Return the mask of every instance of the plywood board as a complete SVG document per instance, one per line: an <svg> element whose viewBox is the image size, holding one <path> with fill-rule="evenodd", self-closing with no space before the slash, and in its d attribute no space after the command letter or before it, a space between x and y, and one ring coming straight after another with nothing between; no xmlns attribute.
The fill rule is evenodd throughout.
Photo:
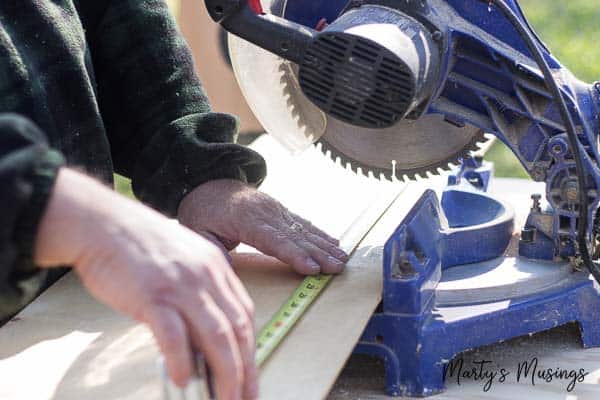
<svg viewBox="0 0 600 400"><path fill-rule="evenodd" d="M148 329L94 302L71 273L54 286L16 318L0 330L0 376L11 378L0 389L0 399L64 399L99 398L149 399L160 398L160 383L155 365L158 354ZM382 244L408 209L419 193L408 188L410 198L403 194L386 214L390 216L381 220L360 244L348 264L346 272L334 280L263 367L260 379L261 399L325 398L380 299ZM266 322L290 294L302 278L272 259L257 254L237 254L234 263L256 303L258 327ZM27 384L35 376L35 385Z"/></svg>
<svg viewBox="0 0 600 400"><path fill-rule="evenodd" d="M348 263L346 270L343 274L334 278L328 287L314 303L295 328L265 364L261 371L260 384L262 399L322 399L326 397L373 312L381 300L382 280L382 262L383 244L422 193L422 189L408 186L391 208L360 244ZM257 307L268 308L258 300L260 291L268 285L269 278L266 273L259 275L253 270L250 274L241 273L245 282L252 282L249 287L257 302ZM271 309L276 312L277 306Z"/></svg>
<svg viewBox="0 0 600 400"><path fill-rule="evenodd" d="M56 284L12 321L0 329L0 399L159 399L161 395L159 376L156 366L158 354L151 335L147 329L99 304L90 297L81 286L72 273ZM265 365L261 375L262 398L294 398L304 392L309 383L318 399L325 396L342 367L370 314L377 303L380 290L380 247L387 231L382 228L370 235L349 264L348 271L334 280L324 295L314 304L310 314L300 322L293 334ZM268 138L264 138L254 146L265 154L272 172L264 185L264 190L281 200L295 212L306 216L333 235L338 236L377 198L381 190L388 192L391 187L374 182L333 165L314 150L293 159ZM257 306L257 326L264 324L291 293L302 278L280 263L256 254L237 254L234 261ZM314 345L322 340L319 358L309 357Z"/></svg>
<svg viewBox="0 0 600 400"><path fill-rule="evenodd" d="M143 326L117 314L90 298L73 275L67 275L10 323L0 329L0 399L160 399L161 391L156 362L158 354L150 332ZM321 398L348 353L339 349L350 347L361 321L369 315L366 310L376 303L380 287L379 272L382 238L399 222L405 206L409 207L420 189L413 188L404 190L401 200L384 221L362 244L347 273L337 278L301 322L297 330L265 366L261 376L262 398ZM330 233L339 236L375 196L380 185L346 173L341 167L334 168L313 151L297 159L291 158L266 137L255 146L267 156L271 173L264 187L266 191L285 202L296 212L308 216ZM537 356L545 367L584 368L590 375L569 394L561 381L549 384L508 383L494 386L490 392L484 394L481 381L463 380L460 385L450 381L448 391L434 398L443 400L492 398L497 399L596 399L600 390L600 349L582 350L574 333L565 329L528 338L521 338L466 354L465 361L492 359L495 367L515 368L515 363ZM302 278L277 261L257 254L237 254L235 258L236 267L248 286L258 308L258 325L264 324ZM357 399L384 399L381 365L359 358L353 358L328 398L336 400ZM498 186L501 195L511 191L518 195L510 198L517 204L528 204L528 188L512 182ZM332 321L320 319L325 314L319 310L334 308L339 317L334 331L323 329Z"/></svg>
<svg viewBox="0 0 600 400"><path fill-rule="evenodd" d="M10 322L0 329L0 398L9 400L18 399L160 399L160 385L156 363L158 354L150 332L144 327L118 314L98 303L88 295L73 274L68 274Z"/></svg>

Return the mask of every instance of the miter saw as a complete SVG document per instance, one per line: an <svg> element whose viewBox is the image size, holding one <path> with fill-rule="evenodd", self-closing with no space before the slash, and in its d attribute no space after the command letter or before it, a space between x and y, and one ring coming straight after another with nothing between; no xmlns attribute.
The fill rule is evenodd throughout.
<svg viewBox="0 0 600 400"><path fill-rule="evenodd" d="M210 16L232 34L230 45L233 66L245 97L264 127L291 151L300 151L314 143L327 154L362 173L382 179L407 179L435 174L460 161L460 167L451 174L440 205L433 191L424 194L385 245L383 303L367 327L355 351L382 356L386 363L386 385L388 394L426 396L443 390L443 366L460 351L575 321L580 324L584 346L600 346L600 300L598 286L588 271L599 281L600 217L596 214L600 197L600 156L597 148L600 129L600 84L590 85L578 80L554 58L530 28L516 0L240 0L205 0ZM492 134L509 147L535 181L545 183L546 208L536 196L518 245L520 255L507 267L500 257L511 239L513 218L509 206L485 194L491 171L489 165L469 153L485 140L484 133ZM444 279L475 278L502 268L534 277L525 286L464 290L443 290ZM502 260L493 265L481 262L493 259Z"/></svg>

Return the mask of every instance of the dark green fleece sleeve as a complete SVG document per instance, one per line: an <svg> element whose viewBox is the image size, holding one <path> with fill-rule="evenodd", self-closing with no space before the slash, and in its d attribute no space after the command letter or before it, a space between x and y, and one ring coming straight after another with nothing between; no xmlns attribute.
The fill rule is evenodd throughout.
<svg viewBox="0 0 600 400"><path fill-rule="evenodd" d="M62 155L49 147L44 134L29 120L14 114L0 114L0 218L2 222L0 226L0 319L14 313L30 301L37 293L45 279L45 273L35 267L32 261L33 247L39 222L45 210L47 201L54 183L58 169L64 162Z"/></svg>
<svg viewBox="0 0 600 400"><path fill-rule="evenodd" d="M237 135L238 120L230 115L211 112L206 95L195 73L191 54L163 0L109 0L97 18L85 17L98 88L101 111L108 133L115 171L132 178L134 191L141 200L169 215L174 215L182 198L195 187L210 180L225 178L241 180L252 185L259 185L266 173L265 163L261 156L249 149L233 143Z"/></svg>

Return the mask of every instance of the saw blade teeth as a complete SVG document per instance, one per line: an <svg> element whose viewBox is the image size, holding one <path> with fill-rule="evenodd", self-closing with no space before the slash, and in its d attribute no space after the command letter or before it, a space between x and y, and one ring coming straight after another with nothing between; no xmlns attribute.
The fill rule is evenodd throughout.
<svg viewBox="0 0 600 400"><path fill-rule="evenodd" d="M383 168L365 164L351 158L331 145L319 132L314 132L311 124L303 112L302 106L296 103L297 97L302 95L298 85L297 74L297 66L282 59L277 69L280 74L279 81L282 87L287 106L295 124L304 137L317 146L317 149L336 164L357 174L382 181L405 182L419 178L426 179L430 171L435 175L453 168L450 164L471 150L477 149L476 144L487 141L481 130L457 153L441 161L436 161L424 167L411 170L405 170L399 169L390 161L391 168Z"/></svg>
<svg viewBox="0 0 600 400"><path fill-rule="evenodd" d="M333 160L336 166L339 166L340 168L344 168L343 161L340 157L335 157Z"/></svg>
<svg viewBox="0 0 600 400"><path fill-rule="evenodd" d="M400 175L396 174L392 177L391 181L394 183L400 183L404 182L403 177Z"/></svg>
<svg viewBox="0 0 600 400"><path fill-rule="evenodd" d="M353 173L355 172L353 168L351 163L344 160L343 160L341 164L343 165L344 169Z"/></svg>
<svg viewBox="0 0 600 400"><path fill-rule="evenodd" d="M460 159L464 157L481 144L487 142L487 139L480 130L463 149L453 155L442 161L434 163L428 167L409 170L398 170L395 168L380 168L362 164L348 157L329 144L324 137L319 138L315 144L316 148L327 157L333 160L340 160L342 166L352 171L356 174L380 180L382 182L408 182L412 180L421 180L436 176L456 168L460 163Z"/></svg>
<svg viewBox="0 0 600 400"><path fill-rule="evenodd" d="M278 69L280 73L280 78L279 80L286 103L288 109L297 128L304 136L307 140L314 144L316 143L319 136L318 132L314 132L309 123L307 123L302 113L302 109L297 106L295 96L303 96L297 84L293 64L283 59L281 59Z"/></svg>
<svg viewBox="0 0 600 400"><path fill-rule="evenodd" d="M342 160L342 164L345 170L346 170L350 172L354 173L354 171L351 163L344 160Z"/></svg>
<svg viewBox="0 0 600 400"><path fill-rule="evenodd" d="M349 168L352 172L356 173L356 172L358 168L357 168L350 162L346 162L346 168Z"/></svg>

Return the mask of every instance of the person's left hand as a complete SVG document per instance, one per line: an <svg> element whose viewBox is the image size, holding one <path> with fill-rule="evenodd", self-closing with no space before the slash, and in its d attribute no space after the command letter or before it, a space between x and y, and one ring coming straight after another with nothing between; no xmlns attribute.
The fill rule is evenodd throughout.
<svg viewBox="0 0 600 400"><path fill-rule="evenodd" d="M273 198L239 181L222 179L208 182L196 188L184 198L179 207L178 213L179 221L184 225L199 233L209 232L217 236L228 249L232 249L240 242L246 243L267 255L273 256L290 265L299 273L310 275L321 273L331 274L340 273L349 257L338 246L338 241L314 226L306 220L291 212Z"/></svg>

